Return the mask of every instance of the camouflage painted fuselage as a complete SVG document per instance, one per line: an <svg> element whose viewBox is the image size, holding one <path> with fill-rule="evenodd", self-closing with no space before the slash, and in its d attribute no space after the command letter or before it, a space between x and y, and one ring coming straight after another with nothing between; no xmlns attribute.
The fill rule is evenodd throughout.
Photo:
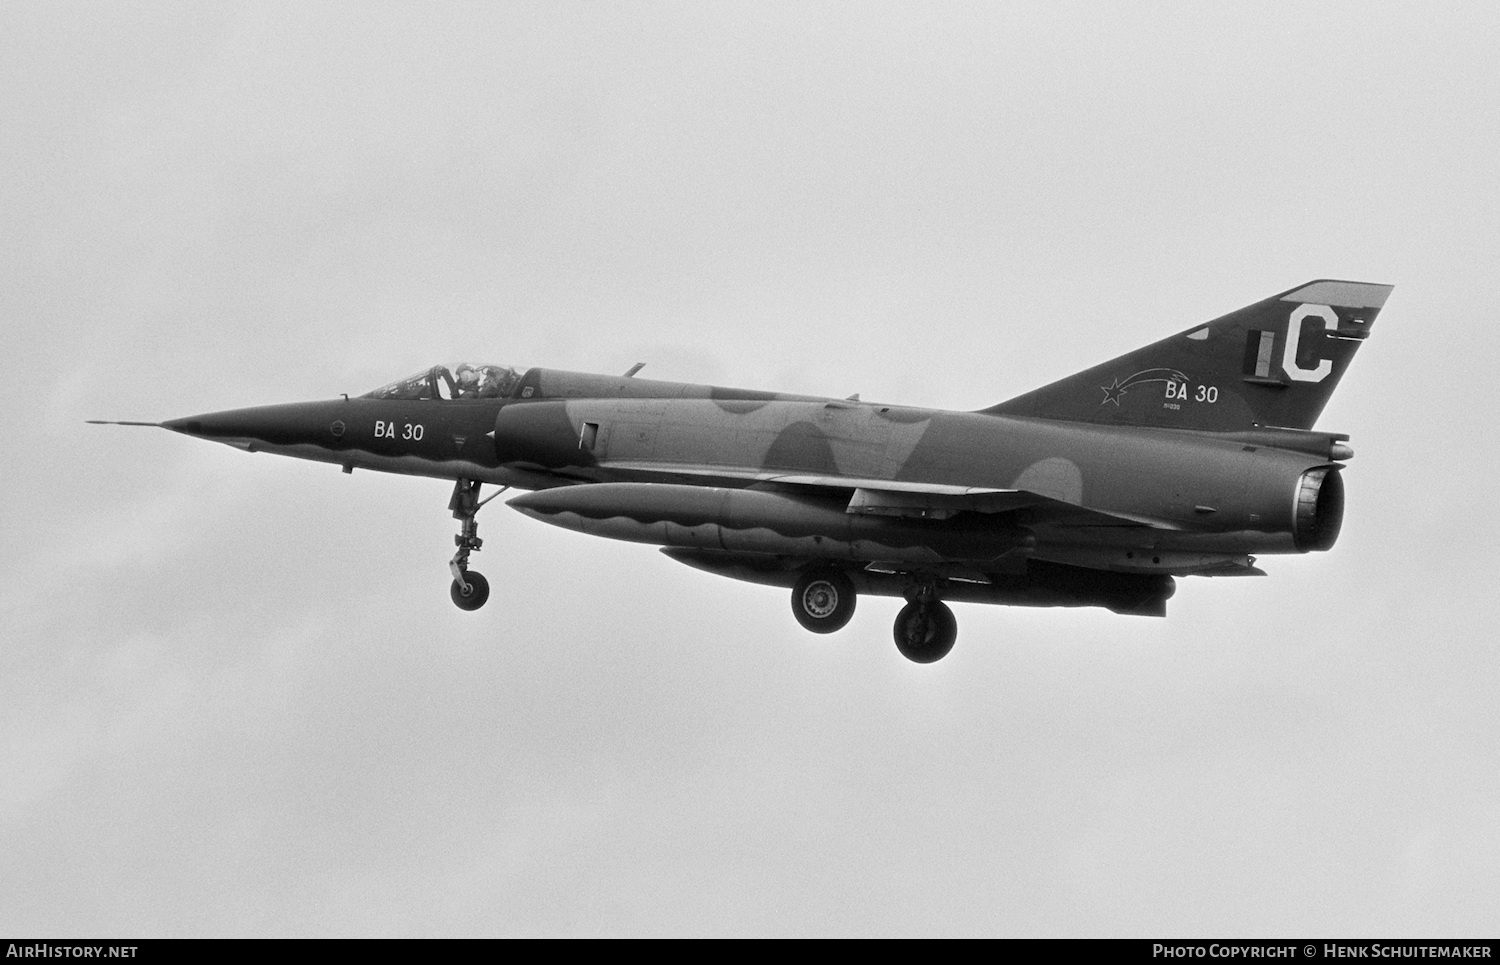
<svg viewBox="0 0 1500 965"><path fill-rule="evenodd" d="M164 423L165 427L239 446L358 468L497 484L533 491L508 503L532 518L598 535L659 545L678 561L736 578L789 586L809 567L838 567L864 592L902 594L914 580L943 581L946 597L1011 603L1101 605L1123 612L1161 614L1175 575L1258 575L1252 555L1330 549L1342 519L1344 436L1310 429L1390 291L1389 286L1319 280L1302 286L981 412L959 412L542 369L463 367L457 380L443 367L358 398L230 411Z"/></svg>
<svg viewBox="0 0 1500 965"><path fill-rule="evenodd" d="M172 423L169 427L262 451L332 462L346 467L485 481L530 490L606 482L648 484L636 489L586 486L547 498L524 497L514 504L530 515L603 535L673 546L852 560L1015 567L1025 557L1126 572L1191 573L1249 566L1248 553L1296 552L1298 493L1302 474L1327 463L1335 437L1314 433L1216 435L1141 427L1124 428L762 393L534 369L525 378L535 389L530 399L401 401L359 398L239 410ZM737 490L711 506L693 491L706 495ZM851 506L851 491L882 496Z"/></svg>

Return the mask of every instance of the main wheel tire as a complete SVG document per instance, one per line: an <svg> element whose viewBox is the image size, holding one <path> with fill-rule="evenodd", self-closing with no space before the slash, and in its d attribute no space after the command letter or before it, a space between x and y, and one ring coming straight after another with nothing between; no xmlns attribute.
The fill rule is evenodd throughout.
<svg viewBox="0 0 1500 965"><path fill-rule="evenodd" d="M956 618L950 608L939 600L928 603L909 603L899 612L894 625L894 636L897 647L901 654L911 661L926 664L940 660L950 652L956 642L957 630Z"/></svg>
<svg viewBox="0 0 1500 965"><path fill-rule="evenodd" d="M489 597L490 589L488 582L480 573L465 570L464 578L469 587L467 593L457 579L453 581L450 588L450 595L455 605L466 611L476 610L483 606Z"/></svg>
<svg viewBox="0 0 1500 965"><path fill-rule="evenodd" d="M791 602L794 614L801 627L816 633L831 633L844 627L851 619L856 607L856 592L851 580L843 571L832 568L815 568L805 572L794 585Z"/></svg>

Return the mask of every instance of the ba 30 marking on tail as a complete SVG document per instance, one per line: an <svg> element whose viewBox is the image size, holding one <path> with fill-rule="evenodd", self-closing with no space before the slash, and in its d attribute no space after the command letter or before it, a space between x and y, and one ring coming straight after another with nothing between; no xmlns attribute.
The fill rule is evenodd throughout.
<svg viewBox="0 0 1500 965"><path fill-rule="evenodd" d="M958 635L950 601L1039 606L1099 606L1121 614L1162 616L1181 576L1262 576L1255 556L1327 550L1335 544L1343 515L1347 435L1316 430L1314 424L1392 290L1389 285L1318 279L986 409L969 412L635 378L639 365L619 376L496 365L438 365L354 398L235 409L151 424L233 446L356 468L451 479L450 509L461 525L449 568L453 603L475 611L489 598L489 583L468 564L480 548L476 513L500 492L527 489L507 504L533 519L595 535L656 545L671 559L714 574L788 589L797 622L820 634L848 625L861 595L904 598L893 632L900 653L924 664L946 656Z"/></svg>
<svg viewBox="0 0 1500 965"><path fill-rule="evenodd" d="M1100 386L1105 396L1099 404L1114 403L1117 407L1120 403L1120 397L1131 388L1140 385L1161 382L1166 384L1166 395L1167 399L1187 397L1178 393L1185 393L1189 377L1176 369L1157 368L1138 372L1122 380L1117 379L1109 386Z"/></svg>

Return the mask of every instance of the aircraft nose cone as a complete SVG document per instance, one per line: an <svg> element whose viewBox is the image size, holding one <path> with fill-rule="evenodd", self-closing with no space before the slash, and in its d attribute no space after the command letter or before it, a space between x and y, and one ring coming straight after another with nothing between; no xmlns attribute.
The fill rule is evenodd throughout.
<svg viewBox="0 0 1500 965"><path fill-rule="evenodd" d="M172 431L194 436L213 436L212 432L204 432L204 416L195 416L176 419L163 422L161 426Z"/></svg>
<svg viewBox="0 0 1500 965"><path fill-rule="evenodd" d="M163 422L162 426L172 431L252 450L261 446L286 446L307 443L328 444L331 420L337 415L330 415L330 403L316 402L253 407L191 416Z"/></svg>

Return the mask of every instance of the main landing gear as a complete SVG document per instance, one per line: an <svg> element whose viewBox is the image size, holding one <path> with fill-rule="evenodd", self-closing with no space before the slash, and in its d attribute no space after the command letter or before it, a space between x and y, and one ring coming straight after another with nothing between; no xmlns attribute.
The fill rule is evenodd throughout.
<svg viewBox="0 0 1500 965"><path fill-rule="evenodd" d="M797 620L805 629L822 634L834 632L845 626L853 616L856 602L856 592L851 580L843 571L835 568L815 568L805 571L794 586L792 596L792 609Z"/></svg>
<svg viewBox="0 0 1500 965"><path fill-rule="evenodd" d="M956 618L949 607L940 601L934 600L928 603L914 602L906 604L897 616L894 627L894 636L897 648L907 659L923 664L935 662L948 654L956 643L957 629Z"/></svg>
<svg viewBox="0 0 1500 965"><path fill-rule="evenodd" d="M477 535L476 514L483 505L509 487L504 487L484 500L479 499L481 482L461 479L456 482L449 506L455 519L461 520L461 532L454 538L458 549L448 567L454 578L449 592L455 605L466 611L476 610L483 606L489 597L490 589L487 581L480 573L468 571L469 553L481 550L482 541Z"/></svg>
<svg viewBox="0 0 1500 965"><path fill-rule="evenodd" d="M894 624L894 639L899 652L908 659L923 664L935 662L948 654L956 643L957 623L951 609L940 600L941 584L939 580L926 575L917 579L904 595L908 602L899 613Z"/></svg>
<svg viewBox="0 0 1500 965"><path fill-rule="evenodd" d="M894 638L899 652L908 659L918 663L932 663L947 655L956 643L957 623L952 610L940 600L941 580L928 576L916 577L905 595L908 602L898 615L894 625ZM829 633L839 630L848 623L855 610L856 594L853 582L843 570L834 567L813 566L804 571L793 587L791 603L794 616L803 627L815 633Z"/></svg>

